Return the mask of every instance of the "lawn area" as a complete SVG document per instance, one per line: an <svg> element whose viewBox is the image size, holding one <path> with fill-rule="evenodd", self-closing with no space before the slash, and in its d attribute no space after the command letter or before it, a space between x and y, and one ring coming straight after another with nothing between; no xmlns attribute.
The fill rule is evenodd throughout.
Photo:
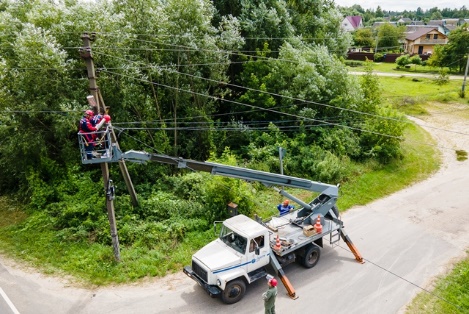
<svg viewBox="0 0 469 314"><path fill-rule="evenodd" d="M438 68L420 65L413 65L413 64L408 68L402 68L398 69L396 63L381 62L381 63L378 62L373 64L373 70L377 72L398 73L421 73L434 74L438 74L440 69Z"/></svg>
<svg viewBox="0 0 469 314"><path fill-rule="evenodd" d="M382 76L380 79L382 90L382 96L385 101L403 113L414 116L427 114L426 106L433 102L444 103L458 103L469 104L469 99L462 99L459 95L463 83L459 80L451 80L446 84L437 84L435 79L425 78L416 78L404 76L398 77L390 77Z"/></svg>
<svg viewBox="0 0 469 314"><path fill-rule="evenodd" d="M465 259L464 259L456 264L453 269L446 277L442 277L433 283L434 289L431 291L425 291L420 293L406 309L406 314L435 313L449 314L452 313L469 313L469 251L468 251Z"/></svg>
<svg viewBox="0 0 469 314"><path fill-rule="evenodd" d="M373 69L375 72L392 73L398 74L400 73L404 74L409 73L436 74L435 75L439 74L441 69L436 67L432 67L423 65L416 65L412 64L407 68L397 68L397 63L383 62L377 62L373 64ZM356 66L350 68L354 71L359 71L364 66ZM453 75L461 75L461 73L455 73L449 72L449 68L445 68L448 72L448 74Z"/></svg>

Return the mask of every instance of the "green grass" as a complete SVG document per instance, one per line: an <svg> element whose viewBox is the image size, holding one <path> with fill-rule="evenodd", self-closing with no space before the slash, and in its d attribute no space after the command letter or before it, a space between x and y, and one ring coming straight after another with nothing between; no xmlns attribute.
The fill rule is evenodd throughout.
<svg viewBox="0 0 469 314"><path fill-rule="evenodd" d="M434 289L429 292L421 292L406 309L406 313L410 314L429 313L469 313L469 255L466 255L466 258L456 264L452 271L447 276L439 278L434 284Z"/></svg>
<svg viewBox="0 0 469 314"><path fill-rule="evenodd" d="M86 286L98 286L116 283L128 283L147 277L162 277L169 273L179 271L188 263L193 252L204 245L215 237L213 230L209 230L203 233L188 233L183 243L155 243L155 247L151 249L139 247L120 247L121 263L116 263L112 247L96 243L79 242L75 243L61 241L55 230L51 230L47 224L47 219L40 214L28 217L22 213L18 218L10 219L10 223L3 223L0 229L0 252L28 264L47 274L64 275L72 275L77 283ZM0 217L5 218L9 216L12 206L6 198L2 197L0 201ZM21 213L20 207L16 207L15 212ZM6 209L5 205L11 209Z"/></svg>
<svg viewBox="0 0 469 314"><path fill-rule="evenodd" d="M340 209L344 210L356 205L364 205L370 202L395 192L415 182L426 179L431 174L438 170L440 162L439 154L436 148L435 143L428 133L412 124L409 124L405 132L406 141L402 145L404 158L382 168L375 168L374 164L362 166L357 169L357 173L353 176L354 180L342 185L341 194L338 203Z"/></svg>
<svg viewBox="0 0 469 314"><path fill-rule="evenodd" d="M419 73L434 74L438 74L438 73L440 69L438 68L420 65L415 65L411 64L409 68L397 68L397 67L396 63L388 63L383 62L381 63L374 63L373 66L373 70L377 72L398 73Z"/></svg>
<svg viewBox="0 0 469 314"><path fill-rule="evenodd" d="M395 108L406 114L413 116L423 115L427 114L427 107L429 103L436 102L445 104L454 103L469 104L469 99L463 99L459 97L459 93L462 87L462 82L458 80L450 80L448 84L438 85L434 79L424 78L398 77L380 77L381 86L383 91L382 95L386 102L390 103Z"/></svg>
<svg viewBox="0 0 469 314"><path fill-rule="evenodd" d="M437 75L441 68L419 65L415 65L411 64L409 68L397 68L397 63L381 62L373 63L373 69L375 72L394 73L398 74L400 73L405 74L414 73L433 74ZM350 71L359 71L361 67L352 67ZM454 73L448 72L448 74L453 75L459 75L462 73ZM450 69L446 68L448 71Z"/></svg>

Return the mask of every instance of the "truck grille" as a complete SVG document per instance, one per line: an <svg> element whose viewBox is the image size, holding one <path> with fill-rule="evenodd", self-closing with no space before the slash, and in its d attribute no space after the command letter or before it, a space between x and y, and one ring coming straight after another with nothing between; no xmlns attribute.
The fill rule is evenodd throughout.
<svg viewBox="0 0 469 314"><path fill-rule="evenodd" d="M192 261L192 269L194 273L198 276L205 282L209 281L208 280L207 275L207 271L206 271L199 265L194 261Z"/></svg>

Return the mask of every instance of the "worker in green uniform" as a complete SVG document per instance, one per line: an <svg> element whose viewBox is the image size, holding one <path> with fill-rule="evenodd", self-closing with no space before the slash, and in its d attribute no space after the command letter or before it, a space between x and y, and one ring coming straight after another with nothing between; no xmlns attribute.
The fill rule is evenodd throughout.
<svg viewBox="0 0 469 314"><path fill-rule="evenodd" d="M277 280L271 276L269 275L266 277L269 288L264 294L263 292L263 297L265 309L265 314L275 314L275 301L277 294Z"/></svg>

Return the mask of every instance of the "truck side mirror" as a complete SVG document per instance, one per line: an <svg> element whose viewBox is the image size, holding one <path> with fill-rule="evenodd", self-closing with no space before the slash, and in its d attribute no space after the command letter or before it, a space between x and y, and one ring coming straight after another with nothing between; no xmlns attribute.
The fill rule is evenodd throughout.
<svg viewBox="0 0 469 314"><path fill-rule="evenodd" d="M218 224L220 224L224 222L222 221L215 221L213 222L214 230L214 235L217 236L219 232L217 229Z"/></svg>
<svg viewBox="0 0 469 314"><path fill-rule="evenodd" d="M259 255L260 254L260 250L259 247L256 246L255 251L255 255Z"/></svg>

